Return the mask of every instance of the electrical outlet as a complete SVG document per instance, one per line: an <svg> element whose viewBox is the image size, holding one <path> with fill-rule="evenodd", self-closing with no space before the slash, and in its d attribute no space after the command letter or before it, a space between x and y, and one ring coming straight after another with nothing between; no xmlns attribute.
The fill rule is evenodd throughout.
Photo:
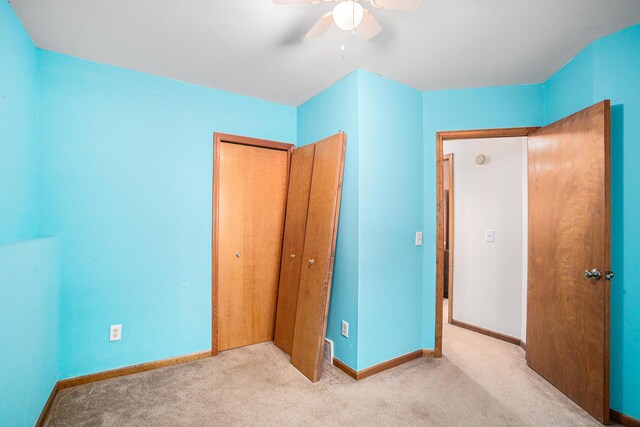
<svg viewBox="0 0 640 427"><path fill-rule="evenodd" d="M122 325L111 325L110 330L110 341L117 341L121 340L122 329Z"/></svg>
<svg viewBox="0 0 640 427"><path fill-rule="evenodd" d="M341 333L343 336L348 338L349 332L349 323L345 321L342 321L342 328Z"/></svg>

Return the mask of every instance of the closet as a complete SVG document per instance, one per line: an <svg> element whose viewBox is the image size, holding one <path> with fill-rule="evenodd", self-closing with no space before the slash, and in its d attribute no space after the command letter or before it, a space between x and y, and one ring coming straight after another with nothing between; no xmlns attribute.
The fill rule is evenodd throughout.
<svg viewBox="0 0 640 427"><path fill-rule="evenodd" d="M312 381L317 381L320 376L335 250L346 145L346 134L339 133L316 143L297 148L289 144L221 134L215 134L214 147L212 297L212 353L271 340L291 357L291 363Z"/></svg>
<svg viewBox="0 0 640 427"><path fill-rule="evenodd" d="M289 151L233 143L222 141L218 149L219 180L225 185L219 186L218 198L219 242L218 263L218 314L219 351L271 340L274 328L273 318L275 314L278 282L278 270L286 199Z"/></svg>

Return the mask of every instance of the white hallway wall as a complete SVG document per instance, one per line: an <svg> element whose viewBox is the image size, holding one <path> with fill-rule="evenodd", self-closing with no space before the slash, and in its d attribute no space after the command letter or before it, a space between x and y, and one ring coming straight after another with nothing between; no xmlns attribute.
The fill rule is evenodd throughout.
<svg viewBox="0 0 640 427"><path fill-rule="evenodd" d="M489 139L455 140L445 142L444 153L454 153L454 232L453 319L524 340L526 328L526 295L527 201L526 137ZM493 229L495 236L494 243L485 242L485 229ZM479 154L483 154L487 157L484 165L477 165L474 158Z"/></svg>

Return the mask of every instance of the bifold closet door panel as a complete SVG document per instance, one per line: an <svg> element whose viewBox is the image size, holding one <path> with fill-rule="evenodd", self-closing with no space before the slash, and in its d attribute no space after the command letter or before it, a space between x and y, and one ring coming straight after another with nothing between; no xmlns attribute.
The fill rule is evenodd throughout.
<svg viewBox="0 0 640 427"><path fill-rule="evenodd" d="M219 150L219 219L218 312L219 350L223 350L272 340L273 336L286 197L288 173L288 152L231 143L221 143Z"/></svg>
<svg viewBox="0 0 640 427"><path fill-rule="evenodd" d="M291 159L290 173L281 264L275 327L274 344L290 355L295 325L298 294L306 227L315 145L311 144L294 150Z"/></svg>
<svg viewBox="0 0 640 427"><path fill-rule="evenodd" d="M340 202L346 143L346 135L341 133L316 143L304 247L294 334L291 356L291 363L312 381L317 381L320 376L332 275Z"/></svg>

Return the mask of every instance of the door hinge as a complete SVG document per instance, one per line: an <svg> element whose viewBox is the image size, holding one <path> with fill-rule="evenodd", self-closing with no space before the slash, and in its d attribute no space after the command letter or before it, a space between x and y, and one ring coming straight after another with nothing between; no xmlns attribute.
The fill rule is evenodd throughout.
<svg viewBox="0 0 640 427"><path fill-rule="evenodd" d="M612 271L606 271L605 274L605 280L610 281L614 278L614 272Z"/></svg>

